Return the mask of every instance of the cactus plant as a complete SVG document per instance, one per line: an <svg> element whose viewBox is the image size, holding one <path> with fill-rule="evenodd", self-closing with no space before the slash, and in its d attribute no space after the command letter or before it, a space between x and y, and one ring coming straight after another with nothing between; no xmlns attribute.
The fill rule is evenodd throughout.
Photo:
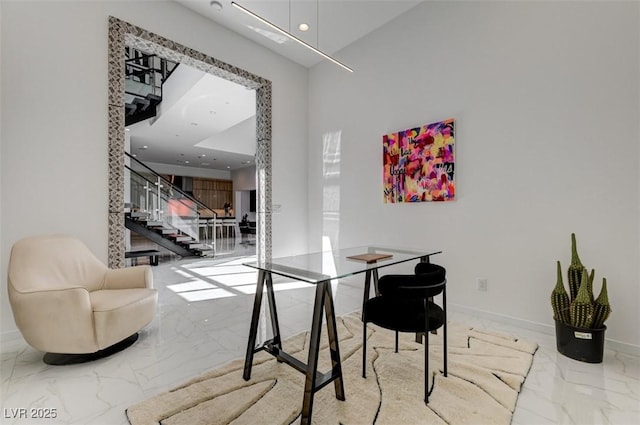
<svg viewBox="0 0 640 425"><path fill-rule="evenodd" d="M557 261L557 280L556 285L551 295L551 301L554 313L554 319L566 323L570 323L570 316L569 312L570 304L570 300L562 280L562 271L560 261Z"/></svg>
<svg viewBox="0 0 640 425"><path fill-rule="evenodd" d="M593 322L594 311L594 307L590 299L588 292L588 286L589 276L586 270L583 270L583 274L581 279L582 283L579 289L576 297L570 305L570 317L572 326L583 328L590 328Z"/></svg>
<svg viewBox="0 0 640 425"><path fill-rule="evenodd" d="M560 322L577 328L592 329L598 329L603 327L604 323L611 313L611 309L608 298L606 278L603 278L602 288L598 296L594 301L593 288L593 282L596 274L593 268L589 274L578 256L575 234L571 233L571 264L567 270L569 291L568 294L562 281L562 277L560 261L557 261L557 282L551 294L551 302L553 310L554 319Z"/></svg>
<svg viewBox="0 0 640 425"><path fill-rule="evenodd" d="M576 238L574 232L571 235L571 263L568 269L568 278L569 292L571 300L576 299L578 291L581 284L582 273L585 269L578 255L577 251L577 247Z"/></svg>
<svg viewBox="0 0 640 425"><path fill-rule="evenodd" d="M603 278L602 288L600 293L594 302L594 313L593 328L601 328L608 317L611 311L611 309L608 298L606 278Z"/></svg>

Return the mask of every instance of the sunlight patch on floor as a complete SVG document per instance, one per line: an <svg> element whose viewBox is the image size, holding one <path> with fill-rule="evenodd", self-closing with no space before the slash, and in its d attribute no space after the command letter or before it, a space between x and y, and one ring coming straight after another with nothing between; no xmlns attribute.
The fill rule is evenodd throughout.
<svg viewBox="0 0 640 425"><path fill-rule="evenodd" d="M188 302L202 301L232 297L240 295L254 295L256 291L256 285L258 274L257 270L241 265L255 259L255 257L243 257L215 264L203 261L180 267L173 267L172 271L189 280L178 284L167 285L167 288ZM273 284L274 292L313 287L315 285L295 280L283 280L274 276L276 278Z"/></svg>

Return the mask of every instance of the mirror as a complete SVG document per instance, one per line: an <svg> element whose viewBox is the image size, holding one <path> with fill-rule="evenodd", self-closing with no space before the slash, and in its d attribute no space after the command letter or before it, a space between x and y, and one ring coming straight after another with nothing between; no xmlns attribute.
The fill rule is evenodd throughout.
<svg viewBox="0 0 640 425"><path fill-rule="evenodd" d="M176 62L186 65L243 86L248 89L255 90L256 113L255 118L256 140L255 158L256 174L256 219L257 223L256 248L258 259L263 260L271 257L271 82L255 75L113 17L109 17L109 64L108 68L109 80L109 126L108 148L109 165L108 169L109 186L108 259L109 267L115 268L124 267L125 249L124 203L125 186L124 169L125 144L124 140L125 116L125 93L124 88L125 74L124 63L126 46Z"/></svg>

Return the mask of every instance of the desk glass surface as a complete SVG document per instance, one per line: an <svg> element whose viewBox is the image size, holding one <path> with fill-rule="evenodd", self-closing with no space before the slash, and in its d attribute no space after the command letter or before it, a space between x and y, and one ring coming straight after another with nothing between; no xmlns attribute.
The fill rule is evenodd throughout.
<svg viewBox="0 0 640 425"><path fill-rule="evenodd" d="M310 283L317 283L333 279L345 277L370 270L419 259L440 253L442 251L425 249L409 249L375 246L363 246L358 247L277 258L266 261L259 261L244 263L245 266ZM363 254L390 254L391 257L368 263L364 261L350 259L346 257Z"/></svg>

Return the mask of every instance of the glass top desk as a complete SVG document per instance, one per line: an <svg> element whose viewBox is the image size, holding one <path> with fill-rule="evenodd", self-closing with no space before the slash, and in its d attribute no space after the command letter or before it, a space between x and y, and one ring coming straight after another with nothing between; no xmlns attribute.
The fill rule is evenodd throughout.
<svg viewBox="0 0 640 425"><path fill-rule="evenodd" d="M246 263L244 265L258 270L258 276L243 375L244 380L250 380L254 353L264 350L276 357L280 361L286 363L306 375L302 412L301 425L307 425L311 423L314 393L334 381L336 399L345 400L333 298L331 284L331 280L350 276L361 273L365 273L363 304L369 298L371 278L373 277L376 295L378 295L377 284L379 268L416 260L428 262L430 256L442 252L435 250L414 250L386 247L365 246L353 248L300 255ZM272 279L273 274L291 278L316 285L315 295L307 363L306 364L283 351ZM265 285L269 308L273 337L256 348L256 342L260 311ZM323 313L325 314L332 368L328 373L319 373L317 369Z"/></svg>

